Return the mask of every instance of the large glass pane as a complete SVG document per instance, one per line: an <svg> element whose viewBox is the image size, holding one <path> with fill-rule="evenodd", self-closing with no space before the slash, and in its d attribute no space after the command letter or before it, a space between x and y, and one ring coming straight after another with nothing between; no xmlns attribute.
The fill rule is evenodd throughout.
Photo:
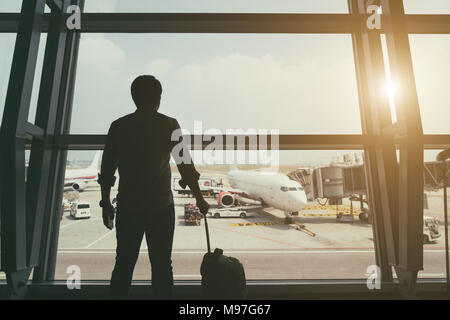
<svg viewBox="0 0 450 320"><path fill-rule="evenodd" d="M347 1L343 0L323 0L319 1L303 0L286 0L282 1L264 0L230 0L226 1L220 0L176 0L166 1L160 0L156 1L140 0L126 1L128 0L87 0L85 4L85 12L92 12L169 12L182 13L186 12L193 13L236 13L240 12L257 13L348 13L348 8Z"/></svg>
<svg viewBox="0 0 450 320"><path fill-rule="evenodd" d="M105 134L111 121L136 109L130 95L130 84L135 77L142 74L153 74L162 81L163 93L160 112L176 117L182 126L192 132L195 120L201 120L203 129L215 128L223 131L234 128L279 129L280 133L351 133L356 134L361 133L361 129L351 35L311 35L185 34L84 34L81 41L71 129L71 133L90 133Z"/></svg>
<svg viewBox="0 0 450 320"><path fill-rule="evenodd" d="M0 33L0 43L2 44L0 47L0 127L2 121L5 102L7 91L12 60L14 49L15 40L16 34ZM4 279L5 277L4 273L0 273L0 279Z"/></svg>
<svg viewBox="0 0 450 320"><path fill-rule="evenodd" d="M3 114L6 98L13 54L14 54L14 50L16 34L4 34L0 33L0 42L3 44L0 47L0 122L1 122ZM37 107L40 82L42 73L44 56L45 52L45 47L47 35L43 33L40 38L40 42L35 73L31 98L30 103L30 109L28 117L28 122L34 123Z"/></svg>
<svg viewBox="0 0 450 320"><path fill-rule="evenodd" d="M30 109L28 117L28 121L31 123L35 122L36 113L38 104L39 93L43 69L43 65L44 61L47 36L47 33L42 33L40 37L40 41L37 59L34 79L32 93L30 103Z"/></svg>
<svg viewBox="0 0 450 320"><path fill-rule="evenodd" d="M0 43L2 44L0 47L0 125L1 125L6 97L10 73L15 42L16 34L0 33Z"/></svg>
<svg viewBox="0 0 450 320"><path fill-rule="evenodd" d="M403 0L404 3L405 13L410 14L450 14L450 2L447 0L429 0L425 1L421 0Z"/></svg>
<svg viewBox="0 0 450 320"><path fill-rule="evenodd" d="M445 265L445 244L444 203L442 177L443 168L442 163L436 162L436 156L441 150L426 150L424 154L426 164L424 173L425 181L424 191L425 195L424 208L424 232L423 236L424 246L424 270L419 273L419 277L424 278L445 278ZM446 167L450 170L450 162Z"/></svg>
<svg viewBox="0 0 450 320"><path fill-rule="evenodd" d="M424 133L427 134L450 134L450 128L448 118L450 94L448 87L450 80L450 35L409 35L410 40L414 70L416 81Z"/></svg>
<svg viewBox="0 0 450 320"><path fill-rule="evenodd" d="M22 0L2 0L0 3L0 12L20 12L22 3Z"/></svg>
<svg viewBox="0 0 450 320"><path fill-rule="evenodd" d="M294 178L304 177L303 185L309 196L312 189L306 173L313 169L328 167L322 174L324 185L322 196L343 195L343 204L333 204L322 198L307 202L300 196L301 208L297 215L291 215L291 221L286 221L285 211L280 208L284 201L279 201L285 196L305 195L302 185L284 177L287 189L283 191L272 176L266 176L263 185L276 188L272 193L274 203L262 205L241 197L237 212L220 206L217 194L210 187L215 185L229 190L230 186L248 188L244 186L236 186L228 172L231 166L219 162L213 165L199 164L206 159L206 153L198 152L194 157L197 169L202 174L201 186L211 206L209 224L212 246L224 249L225 254L237 257L244 265L248 279L316 279L365 278L368 267L375 264L375 260L372 227L361 214L367 213L367 203L363 204L363 210L359 201L349 202L349 195L363 193L364 181L360 151L280 151L279 156L279 173L284 176L289 173ZM77 171L90 165L96 153L92 151L69 151L69 163L66 171L67 185L64 195L66 210L62 214L56 274L56 279L67 279L67 266L78 265L81 270L82 279L109 279L114 264L116 241L114 228L111 232L103 226L98 202L101 196L99 187L93 179L89 182L75 181ZM200 280L199 268L206 246L203 221L198 225L185 221L185 205L196 202L188 195L183 195L177 183L179 175L177 168L172 166L173 189L176 212L175 232L173 248L173 263L175 279ZM145 241L143 240L133 279L150 280L150 270ZM238 169L254 175L260 175L254 170L262 167L259 160L253 165L248 160L238 163ZM75 207L79 204L90 204L90 214L85 216ZM97 164L96 160L91 173L78 171L80 176L91 176L97 172ZM117 183L112 192L112 197L117 195ZM331 175L334 180L329 184Z"/></svg>

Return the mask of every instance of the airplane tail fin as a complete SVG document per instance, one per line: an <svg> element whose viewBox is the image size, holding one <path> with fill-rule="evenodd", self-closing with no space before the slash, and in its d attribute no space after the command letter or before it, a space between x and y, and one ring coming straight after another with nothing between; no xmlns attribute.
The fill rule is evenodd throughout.
<svg viewBox="0 0 450 320"><path fill-rule="evenodd" d="M89 169L95 170L99 170L98 169L99 164L100 156L101 151L97 151L95 154L95 155L92 162L89 167Z"/></svg>

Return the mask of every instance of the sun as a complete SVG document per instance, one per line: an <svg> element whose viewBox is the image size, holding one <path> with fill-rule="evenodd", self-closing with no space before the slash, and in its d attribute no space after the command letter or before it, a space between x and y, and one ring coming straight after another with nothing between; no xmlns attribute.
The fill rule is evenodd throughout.
<svg viewBox="0 0 450 320"><path fill-rule="evenodd" d="M391 80L387 80L386 83L385 88L385 92L390 100L395 101L395 98L398 93L398 86Z"/></svg>
<svg viewBox="0 0 450 320"><path fill-rule="evenodd" d="M391 112L391 114L393 122L397 122L396 112L395 101L398 96L399 92L399 88L397 84L388 77L384 89L386 95L388 99Z"/></svg>

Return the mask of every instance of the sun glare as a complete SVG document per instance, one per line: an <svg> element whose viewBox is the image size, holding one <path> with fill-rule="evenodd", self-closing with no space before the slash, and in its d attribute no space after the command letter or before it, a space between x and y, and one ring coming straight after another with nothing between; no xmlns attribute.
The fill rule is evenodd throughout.
<svg viewBox="0 0 450 320"><path fill-rule="evenodd" d="M395 97L398 92L398 89L396 84L390 80L388 80L385 87L385 91L388 96L390 101L395 101Z"/></svg>

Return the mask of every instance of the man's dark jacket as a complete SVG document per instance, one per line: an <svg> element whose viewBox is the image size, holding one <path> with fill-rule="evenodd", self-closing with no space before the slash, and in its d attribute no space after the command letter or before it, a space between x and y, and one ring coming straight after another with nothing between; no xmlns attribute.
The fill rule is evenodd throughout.
<svg viewBox="0 0 450 320"><path fill-rule="evenodd" d="M149 212L164 208L173 203L173 197L171 189L171 179L170 156L173 148L179 141L172 141L171 137L174 130L181 128L176 119L169 117L158 112L139 109L135 112L127 115L113 122L110 127L105 148L103 155L101 171L102 183L107 183L111 182L117 167L119 172L119 182L118 207L137 212ZM177 163L182 179L187 183L198 181L200 174L196 171L189 155L189 163Z"/></svg>

